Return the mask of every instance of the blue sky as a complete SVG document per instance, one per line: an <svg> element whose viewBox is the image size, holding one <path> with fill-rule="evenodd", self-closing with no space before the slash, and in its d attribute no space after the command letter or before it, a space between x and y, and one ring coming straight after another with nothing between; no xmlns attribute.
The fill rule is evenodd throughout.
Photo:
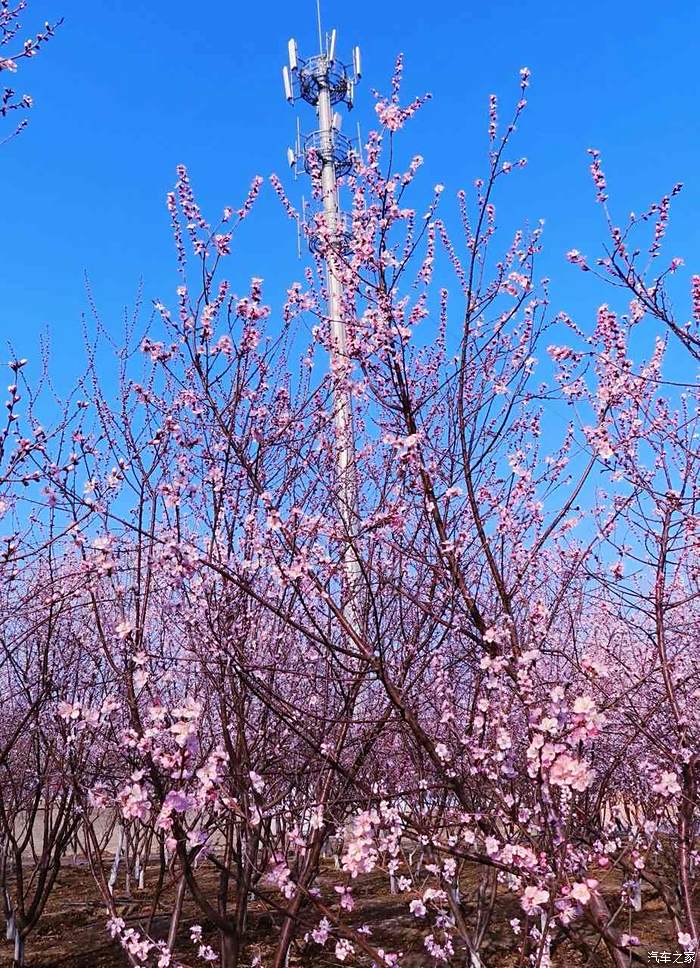
<svg viewBox="0 0 700 968"><path fill-rule="evenodd" d="M24 20L27 35L46 19L66 18L58 36L38 59L25 65L12 84L35 99L29 130L0 150L3 252L0 262L0 335L22 355L36 361L39 333L51 332L53 368L59 385L68 385L81 368L81 316L88 310L83 276L87 272L104 324L115 334L142 278L145 298L171 302L176 281L165 199L178 163L186 164L205 213L216 214L226 203L239 204L254 173L286 175L285 150L294 137L294 114L282 97L280 74L289 35L297 36L303 53L315 47L315 2L251 4L214 0L196 5L177 0L33 0ZM604 232L588 175L587 146L601 149L617 211L640 210L679 180L687 185L673 214L672 250L698 271L700 184L697 65L700 9L692 0L681 0L668 9L646 0L598 5L545 2L427 3L412 0L390 6L364 0L342 4L324 2L324 27L338 26L340 55L358 41L363 48L364 74L356 114L366 130L373 117L370 88L387 86L396 52L406 54L405 94L432 92L434 98L406 134L406 148L425 155L427 184L442 181L450 194L470 182L483 168L488 93L516 98L518 68L527 64L533 73L529 104L514 154L528 156L529 167L500 200L509 218L545 219L545 255L539 268L553 279L553 302L586 326L602 294L562 258L569 247L593 254ZM263 276L272 298L301 274L293 231L269 189L256 216L246 228L230 270L238 292L252 274ZM310 129L313 118L301 107L303 124Z"/></svg>

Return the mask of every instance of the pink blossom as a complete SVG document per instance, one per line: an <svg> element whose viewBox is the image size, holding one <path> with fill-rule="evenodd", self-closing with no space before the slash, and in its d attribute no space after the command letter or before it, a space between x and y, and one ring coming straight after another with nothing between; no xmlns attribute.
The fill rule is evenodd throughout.
<svg viewBox="0 0 700 968"><path fill-rule="evenodd" d="M111 917L107 923L107 927L111 937L114 938L122 932L126 926L124 920L119 917Z"/></svg>
<svg viewBox="0 0 700 968"><path fill-rule="evenodd" d="M546 904L550 897L549 892L545 889L535 886L528 886L525 890L521 898L521 904L526 913L534 915L541 905Z"/></svg>
<svg viewBox="0 0 700 968"><path fill-rule="evenodd" d="M324 917L316 928L312 930L311 935L314 942L320 945L324 945L330 936L331 924L329 920Z"/></svg>
<svg viewBox="0 0 700 968"><path fill-rule="evenodd" d="M203 960L207 962L213 962L218 960L218 956L214 951L209 945L200 945L198 949L198 957Z"/></svg>
<svg viewBox="0 0 700 968"><path fill-rule="evenodd" d="M639 946L641 943L638 937L634 935L623 933L620 937L620 943L621 947L632 947Z"/></svg>
<svg viewBox="0 0 700 968"><path fill-rule="evenodd" d="M198 719L202 711L202 704L192 698L188 697L181 707L172 709L172 716L176 718L191 720Z"/></svg>
<svg viewBox="0 0 700 968"><path fill-rule="evenodd" d="M341 939L336 943L335 952L335 956L339 961L343 962L354 953L354 945L346 939Z"/></svg>
<svg viewBox="0 0 700 968"><path fill-rule="evenodd" d="M268 879L282 892L285 897L290 898L294 895L295 886L291 878L291 872L285 864L281 863L272 868L268 874Z"/></svg>
<svg viewBox="0 0 700 968"><path fill-rule="evenodd" d="M77 720L80 716L81 707L79 703L73 704L64 701L60 701L57 706L57 712L60 717L61 718L67 721L72 721Z"/></svg>
<svg viewBox="0 0 700 968"><path fill-rule="evenodd" d="M435 752L436 754L442 762L448 762L451 758L449 751L447 747L444 743L440 742L435 745Z"/></svg>
<svg viewBox="0 0 700 968"><path fill-rule="evenodd" d="M180 720L171 725L170 730L178 746L183 747L188 746L194 738L196 734L196 725L192 721Z"/></svg>
<svg viewBox="0 0 700 968"><path fill-rule="evenodd" d="M578 696L573 704L573 712L577 714L581 714L585 715L596 711L595 701L589 696Z"/></svg>
<svg viewBox="0 0 700 968"><path fill-rule="evenodd" d="M550 782L554 785L561 786L569 786L578 791L583 791L590 785L591 777L586 764L563 752L555 760L549 771Z"/></svg>
<svg viewBox="0 0 700 968"><path fill-rule="evenodd" d="M694 274L691 279L692 318L696 323L700 323L700 274Z"/></svg>
<svg viewBox="0 0 700 968"><path fill-rule="evenodd" d="M184 791L178 790L173 790L168 793L164 801L163 810L184 813L191 809L195 804L195 799Z"/></svg>
<svg viewBox="0 0 700 968"><path fill-rule="evenodd" d="M133 623L127 619L125 619L117 625L115 629L115 633L118 639L126 639L134 630Z"/></svg>
<svg viewBox="0 0 700 968"><path fill-rule="evenodd" d="M677 773L670 771L668 772L662 772L658 781L652 787L653 791L660 794L665 797L671 797L681 793L681 787L678 781Z"/></svg>
<svg viewBox="0 0 700 968"><path fill-rule="evenodd" d="M250 771L249 774L251 782L253 788L258 794L262 794L264 790L265 784L263 778L258 774L254 771Z"/></svg>
<svg viewBox="0 0 700 968"><path fill-rule="evenodd" d="M450 936L445 936L442 944L439 944L432 933L424 938L424 946L432 957L436 960L440 962L448 963L454 953L454 948Z"/></svg>
<svg viewBox="0 0 700 968"><path fill-rule="evenodd" d="M591 895L588 886L582 882L577 882L572 887L569 896L581 904L586 905L590 900Z"/></svg>
<svg viewBox="0 0 700 968"><path fill-rule="evenodd" d="M122 813L125 819L133 819L146 820L150 814L151 804L147 793L140 783L136 782L127 787L121 791L118 797Z"/></svg>

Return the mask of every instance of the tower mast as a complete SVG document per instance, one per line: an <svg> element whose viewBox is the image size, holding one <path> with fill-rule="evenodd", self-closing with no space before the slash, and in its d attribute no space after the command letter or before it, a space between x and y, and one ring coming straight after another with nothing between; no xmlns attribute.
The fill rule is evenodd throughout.
<svg viewBox="0 0 700 968"><path fill-rule="evenodd" d="M357 623L352 601L358 590L359 564L354 547L354 539L359 511L355 448L355 432L351 391L345 378L349 365L346 328L342 306L343 288L341 269L343 254L348 250L348 234L340 211L338 178L350 171L353 164L353 149L351 141L340 133L341 116L333 112L334 105L344 103L350 110L353 104L354 88L361 75L360 48L354 47L351 67L335 59L336 31L332 30L324 47L320 34L321 49L317 55L304 60L299 56L295 39L288 42L289 66L283 69L285 94L290 104L302 99L317 109L318 129L297 142L296 151L290 150L289 155L292 165L301 160L308 175L320 171L322 210L316 217L317 229L322 229L322 238L318 231L310 235L311 249L321 253L325 262L328 299L327 306L331 335L331 370L335 377L333 402L339 511L347 541L343 562L345 584L345 610L355 628Z"/></svg>

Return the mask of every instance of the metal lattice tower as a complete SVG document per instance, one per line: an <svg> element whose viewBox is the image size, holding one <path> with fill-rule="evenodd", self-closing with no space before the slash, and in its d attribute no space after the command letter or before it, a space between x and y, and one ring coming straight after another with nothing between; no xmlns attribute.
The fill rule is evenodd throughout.
<svg viewBox="0 0 700 968"><path fill-rule="evenodd" d="M331 31L323 50L322 36L319 28L320 53L307 59L300 58L295 39L288 43L289 65L283 68L284 94L291 105L300 99L315 108L319 127L304 137L298 134L296 150L289 149L288 160L295 168L300 162L307 174L320 173L322 207L315 219L316 231L310 226L309 243L312 251L322 253L326 266L328 301L327 307L332 339L331 364L333 372L344 369L348 361L347 336L342 307L342 284L339 261L348 250L349 234L339 206L338 179L351 171L354 161L353 143L340 132L341 116L332 109L344 103L349 110L353 107L354 89L361 76L361 61L359 47L353 49L351 67L336 59L336 30ZM336 383L334 393L334 415L339 502L339 512L349 541L343 564L346 585L346 604L352 601L359 586L359 562L352 548L358 517L358 492L355 459L355 436L351 392L342 380ZM359 627L355 616L351 616L353 627Z"/></svg>

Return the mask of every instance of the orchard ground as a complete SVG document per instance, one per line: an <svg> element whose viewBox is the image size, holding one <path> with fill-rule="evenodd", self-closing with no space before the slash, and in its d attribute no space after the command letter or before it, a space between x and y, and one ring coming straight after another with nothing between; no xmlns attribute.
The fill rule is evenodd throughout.
<svg viewBox="0 0 700 968"><path fill-rule="evenodd" d="M121 968L129 963L117 940L111 941L105 929L107 914L95 888L93 876L82 860L63 866L41 922L27 953L26 968ZM405 896L390 893L385 873L360 875L354 892L357 904L348 921L355 928L368 924L375 942L407 955L401 962L408 968L420 968L426 964L422 924L408 912ZM509 920L523 915L517 898L500 890L493 921L483 952L486 962L504 968L515 968L519 958ZM669 932L669 924L662 905L650 892L644 891L642 912L635 915L635 930L642 944L635 951L646 961L653 950L679 952L678 944ZM251 945L246 953L250 962L257 954L263 961L271 953L279 928L259 900L250 905ZM602 968L611 964L607 953L591 931L588 959L566 940L552 952L553 968ZM121 880L115 893L119 914L130 927L143 927L152 913L152 891L135 889L128 898L119 892ZM189 899L185 903L175 952L182 955L182 965L191 964L190 926L202 923L205 940L215 941L215 936ZM331 946L323 950L312 942L292 950L289 965L325 968L339 965ZM153 918L153 937L166 937L174 891L169 888ZM605 900L612 906L620 888L620 878L614 873L596 872ZM335 869L331 861L326 863L319 881L323 895L332 900ZM478 870L468 869L461 885L466 895L478 889ZM11 945L0 946L0 967L12 966ZM319 920L307 907L300 917L310 931ZM213 900L217 893L216 871L212 870L207 882ZM146 880L154 883L158 871L150 866Z"/></svg>

